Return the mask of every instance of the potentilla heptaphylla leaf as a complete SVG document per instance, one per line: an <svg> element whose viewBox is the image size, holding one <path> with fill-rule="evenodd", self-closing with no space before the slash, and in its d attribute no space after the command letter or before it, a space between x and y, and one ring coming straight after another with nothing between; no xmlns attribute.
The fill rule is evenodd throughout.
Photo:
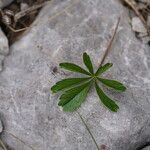
<svg viewBox="0 0 150 150"><path fill-rule="evenodd" d="M95 73L94 72L93 66L90 58L88 54L87 53L83 53L83 61L88 70L86 70L79 66L75 64L66 62L60 64L60 67L67 70L80 73L85 75L88 77L78 78L67 78L57 82L54 86L51 87L52 92L56 92L63 91L63 92L59 99L61 100L59 101L58 105L64 108L62 109L67 112L71 112L79 108L86 98L88 92L93 85L94 85L99 98L105 107L114 112L118 112L116 111L120 108L119 107L114 100L113 100L106 94L104 92L100 87L98 84L99 82L104 85L118 91L122 92L126 90L126 87L121 83L119 81L102 78L101 75L103 73L112 67L114 65L111 63L107 63L104 65L100 65Z"/></svg>

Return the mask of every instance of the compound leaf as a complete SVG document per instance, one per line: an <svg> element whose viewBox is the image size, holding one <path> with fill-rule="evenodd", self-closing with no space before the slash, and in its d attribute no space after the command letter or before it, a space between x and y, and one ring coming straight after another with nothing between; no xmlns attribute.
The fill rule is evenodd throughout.
<svg viewBox="0 0 150 150"><path fill-rule="evenodd" d="M54 86L50 87L53 92L57 92L63 90L63 94L60 96L58 104L60 106L62 106L64 111L68 111L68 112L76 110L82 103L85 99L91 84L92 83L94 82L96 91L102 103L110 110L116 113L119 108L115 101L108 97L99 86L97 83L98 81L105 85L114 89L122 92L126 90L126 87L121 83L119 81L107 79L99 77L97 77L112 67L114 65L111 63L107 63L103 65L100 65L95 74L94 71L93 66L90 58L88 54L87 53L83 53L83 61L85 65L87 68L87 70L73 63L67 63L69 62L61 63L60 62L60 67L70 71L77 72L86 75L90 76L89 77L77 78L67 78L57 82Z"/></svg>
<svg viewBox="0 0 150 150"><path fill-rule="evenodd" d="M98 95L102 103L110 110L114 112L117 112L118 108L119 109L118 105L105 94L100 88L97 83L95 83L95 87Z"/></svg>
<svg viewBox="0 0 150 150"><path fill-rule="evenodd" d="M53 87L52 85L51 90L55 93L66 88L68 88L74 85L76 85L84 82L90 79L91 78L66 78L68 79L64 79L60 81L58 81Z"/></svg>
<svg viewBox="0 0 150 150"><path fill-rule="evenodd" d="M64 63L61 63L59 64L61 68L63 68L70 71L77 72L88 75L91 75L89 72L77 65L72 63L66 63L68 62Z"/></svg>
<svg viewBox="0 0 150 150"><path fill-rule="evenodd" d="M97 79L104 84L109 87L113 88L114 89L122 92L126 90L126 87L121 83L115 80L113 80L101 78L98 77Z"/></svg>
<svg viewBox="0 0 150 150"><path fill-rule="evenodd" d="M88 54L86 52L84 53L83 54L83 60L85 65L91 74L94 74L93 67L91 60Z"/></svg>

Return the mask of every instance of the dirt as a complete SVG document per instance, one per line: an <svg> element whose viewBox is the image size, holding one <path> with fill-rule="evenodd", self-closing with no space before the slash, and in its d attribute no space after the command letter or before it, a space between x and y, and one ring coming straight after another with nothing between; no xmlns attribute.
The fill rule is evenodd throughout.
<svg viewBox="0 0 150 150"><path fill-rule="evenodd" d="M14 43L18 38L26 29L27 27L31 27L30 26L35 19L39 12L41 8L38 9L34 10L20 18L20 19L16 21L18 22L14 21L14 20L13 16L8 16L10 20L9 21L5 20L4 21L1 19L8 19L4 17L1 13L0 25L5 33L9 41L9 43L10 45ZM47 1L45 0L13 0L15 1L8 6L6 7L1 11L4 12L8 10L13 12L12 13L16 14L22 11L21 9L21 5L23 5L25 6L24 10L33 6L35 6L43 3ZM17 31L21 29L25 29L22 31ZM9 25L6 23L10 23Z"/></svg>

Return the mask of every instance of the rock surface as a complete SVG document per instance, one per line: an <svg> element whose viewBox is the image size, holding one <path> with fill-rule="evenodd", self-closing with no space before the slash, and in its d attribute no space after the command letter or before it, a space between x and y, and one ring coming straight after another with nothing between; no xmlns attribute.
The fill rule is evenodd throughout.
<svg viewBox="0 0 150 150"><path fill-rule="evenodd" d="M150 150L150 146L147 147L141 150Z"/></svg>
<svg viewBox="0 0 150 150"><path fill-rule="evenodd" d="M0 8L2 8L8 5L12 2L14 1L12 0L0 0Z"/></svg>
<svg viewBox="0 0 150 150"><path fill-rule="evenodd" d="M9 49L8 40L7 38L1 29L0 30L0 54L3 55L7 55L9 53Z"/></svg>
<svg viewBox="0 0 150 150"><path fill-rule="evenodd" d="M26 32L24 36L11 47L11 54L4 60L4 69L0 76L0 111L3 117L5 129L11 132L33 147L37 150L95 150L96 148L85 127L76 113L63 113L57 105L57 101L59 94L54 94L50 93L50 87L61 78L70 77L72 73L61 70L57 67L60 62L65 61L77 62L81 65L81 56L84 51L88 51L93 60L96 67L98 65L106 48L112 32L119 16L122 18L111 52L105 62L113 62L114 66L105 76L117 79L123 82L127 87L126 93L115 93L112 91L108 91L120 106L120 110L116 113L110 112L100 104L98 97L94 91L90 91L86 101L82 105L79 111L85 119L99 146L108 150L135 150L150 140L150 62L150 55L149 48L136 39L128 22L128 12L117 0L79 0L75 1L67 0L54 0L42 10L36 21L35 21L30 30ZM27 150L27 146L18 142L6 133L3 137L5 141L12 149L23 150Z"/></svg>
<svg viewBox="0 0 150 150"><path fill-rule="evenodd" d="M0 121L0 133L2 133L3 129L3 125L1 119Z"/></svg>
<svg viewBox="0 0 150 150"><path fill-rule="evenodd" d="M3 67L3 62L6 55L8 55L9 51L9 46L7 37L5 35L1 29L0 30L0 73L2 71Z"/></svg>
<svg viewBox="0 0 150 150"><path fill-rule="evenodd" d="M136 35L138 38L139 39L144 43L146 44L150 41L150 37L147 35L147 31L143 24L139 18L140 17L133 17L131 22L132 28L133 31L136 32Z"/></svg>
<svg viewBox="0 0 150 150"><path fill-rule="evenodd" d="M147 31L144 26L140 19L138 18L140 17L133 17L132 20L132 27L133 31L141 33L146 33Z"/></svg>
<svg viewBox="0 0 150 150"><path fill-rule="evenodd" d="M148 0L137 0L140 2L150 4L150 1Z"/></svg>

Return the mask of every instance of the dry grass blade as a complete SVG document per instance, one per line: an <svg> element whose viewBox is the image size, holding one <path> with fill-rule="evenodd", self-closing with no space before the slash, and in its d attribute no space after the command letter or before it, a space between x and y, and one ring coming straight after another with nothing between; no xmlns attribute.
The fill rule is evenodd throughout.
<svg viewBox="0 0 150 150"><path fill-rule="evenodd" d="M22 143L28 147L32 150L36 150L34 148L22 140L12 133L6 130L4 130L2 131L10 135ZM7 150L7 149L6 148L6 150Z"/></svg>
<svg viewBox="0 0 150 150"><path fill-rule="evenodd" d="M17 13L16 15L15 13L14 19L16 23L19 19L32 12L43 7L44 6L49 2L47 1L45 2L44 2L40 4L34 5L28 8L27 9Z"/></svg>
<svg viewBox="0 0 150 150"><path fill-rule="evenodd" d="M27 28L28 30L28 27L20 29L15 29L8 25L6 25L11 31L15 33L25 31Z"/></svg>
<svg viewBox="0 0 150 150"><path fill-rule="evenodd" d="M114 39L117 32L118 26L119 28L120 19L121 18L119 18L116 25L114 32L109 42L108 47L107 47L101 62L99 66L100 66L104 63L105 59L108 54ZM89 133L91 137L97 148L97 150L101 150L100 149L96 141L89 128L83 118L77 110L77 113L79 116L81 120L85 126Z"/></svg>
<svg viewBox="0 0 150 150"><path fill-rule="evenodd" d="M94 137L86 123L83 118L77 110L77 113L79 116L81 120L85 126L91 137L97 148L97 150L101 150L100 149Z"/></svg>
<svg viewBox="0 0 150 150"><path fill-rule="evenodd" d="M0 140L0 144L3 149L3 150L7 150L6 146L5 145L1 139Z"/></svg>
<svg viewBox="0 0 150 150"><path fill-rule="evenodd" d="M116 34L117 30L119 26L120 20L120 16L119 18L116 25L114 32L110 40L106 50L105 51L104 55L99 66L100 66L104 63L105 59L109 52L111 47Z"/></svg>

